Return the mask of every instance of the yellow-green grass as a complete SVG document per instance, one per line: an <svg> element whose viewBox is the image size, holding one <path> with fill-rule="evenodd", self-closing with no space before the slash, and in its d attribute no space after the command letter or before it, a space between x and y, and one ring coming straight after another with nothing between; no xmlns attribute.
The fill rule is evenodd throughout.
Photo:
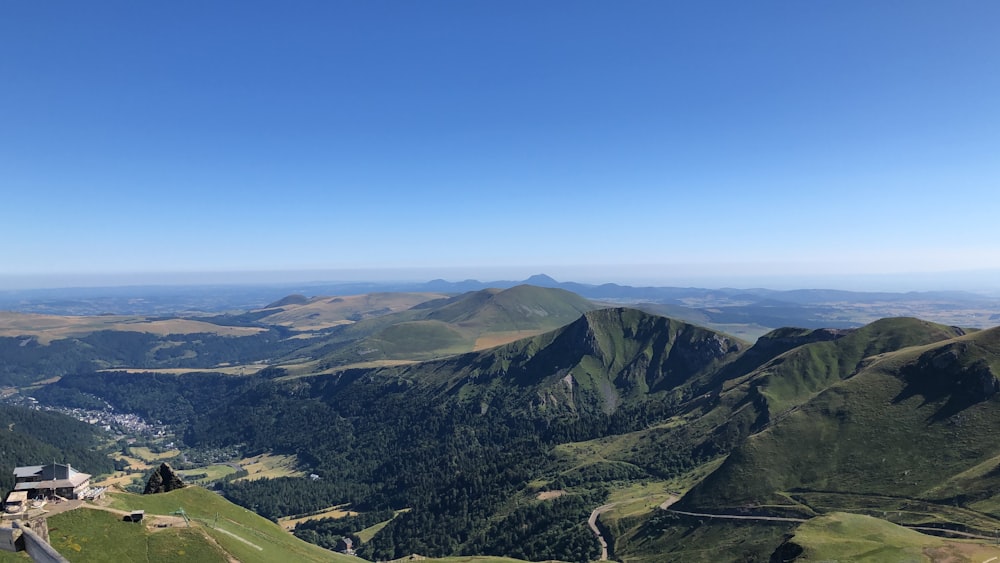
<svg viewBox="0 0 1000 563"><path fill-rule="evenodd" d="M0 551L0 563L31 563L32 561L25 551L17 552L12 552Z"/></svg>
<svg viewBox="0 0 1000 563"><path fill-rule="evenodd" d="M402 513L407 512L411 509L407 508L398 510L397 510L392 518L388 520L375 524L356 533L363 544L371 541L373 537L387 525L397 516Z"/></svg>
<svg viewBox="0 0 1000 563"><path fill-rule="evenodd" d="M157 335L205 333L236 337L256 334L266 329L258 327L240 327L222 326L202 321L186 319L152 320L139 316L66 316L46 315L6 312L0 312L0 336L35 336L41 344L48 344L54 340L72 337L82 337L97 331L107 330L152 333Z"/></svg>
<svg viewBox="0 0 1000 563"><path fill-rule="evenodd" d="M52 516L48 519L49 539L51 545L73 563L102 563L110 561L152 561L163 562L180 561L223 562L227 561L226 553L200 530L195 528L177 528L151 529L142 524L124 522L121 516L113 513L87 508L81 508Z"/></svg>
<svg viewBox="0 0 1000 563"><path fill-rule="evenodd" d="M488 333L478 337L473 346L473 351L479 351L499 346L513 342L520 339L532 337L547 331L543 329L537 330L523 330Z"/></svg>
<svg viewBox="0 0 1000 563"><path fill-rule="evenodd" d="M110 457L124 461L132 468L140 470L147 470L153 467L145 461L134 456L128 456L120 454L115 454Z"/></svg>
<svg viewBox="0 0 1000 563"><path fill-rule="evenodd" d="M279 524L287 530L291 530L297 525L302 522L326 518L337 519L357 515L360 513L344 509L349 505L345 504L341 504L313 514L294 516L279 518Z"/></svg>
<svg viewBox="0 0 1000 563"><path fill-rule="evenodd" d="M682 417L674 417L662 423L649 428L618 435L585 441L560 444L554 448L555 453L574 459L580 466L591 464L597 461L615 461L628 457L623 455L636 447L641 439L651 430L667 428L683 425L687 422Z"/></svg>
<svg viewBox="0 0 1000 563"><path fill-rule="evenodd" d="M180 455L180 451L176 449L173 449L157 453L152 451L147 447L130 447L130 453L148 463L155 463L176 457Z"/></svg>
<svg viewBox="0 0 1000 563"><path fill-rule="evenodd" d="M238 478L237 480L251 480L263 478L271 478L304 476L304 472L297 469L298 461L294 455L278 455L266 453L249 458L242 459L237 462L242 468L248 472L247 476Z"/></svg>
<svg viewBox="0 0 1000 563"><path fill-rule="evenodd" d="M357 558L337 554L296 538L276 524L248 510L229 502L222 497L198 486L189 486L167 493L152 495L136 495L128 493L113 492L108 494L110 506L122 510L145 510L147 514L157 514L168 515L182 508L193 521L195 526L202 529L235 558L244 563L267 563L275 561L316 562L328 561L357 562Z"/></svg>
<svg viewBox="0 0 1000 563"><path fill-rule="evenodd" d="M655 552L657 548L631 546L643 544L644 524L649 516L657 512L661 505L672 503L721 465L723 458L702 465L686 473L669 480L640 482L629 486L612 489L609 494L608 503L615 503L612 507L600 515L600 521L609 529L616 553L626 553L630 551L638 551L648 555L650 548ZM645 561L656 561L654 559L639 559Z"/></svg>
<svg viewBox="0 0 1000 563"><path fill-rule="evenodd" d="M866 514L884 518L897 524L918 525L959 525L986 535L1000 528L1000 520L990 515L969 508L919 499L880 495L827 492L797 492L780 494L785 497L801 503L818 512L846 512Z"/></svg>
<svg viewBox="0 0 1000 563"><path fill-rule="evenodd" d="M138 473L114 472L116 473L106 476L99 480L93 482L92 485L96 487L117 487L124 488L136 481L144 478L144 474Z"/></svg>
<svg viewBox="0 0 1000 563"><path fill-rule="evenodd" d="M828 515L811 519L797 528L792 541L803 548L803 554L795 561L842 561L882 563L910 561L950 561L954 562L973 561L985 561L993 557L1000 557L1000 547L973 540L951 540L919 533L877 518L854 514L832 513Z"/></svg>
<svg viewBox="0 0 1000 563"><path fill-rule="evenodd" d="M402 311L429 300L447 297L443 294L429 293L376 293L363 295L314 298L303 304L291 304L273 309L273 314L263 317L261 321L270 324L276 324L303 331L320 330L352 322L350 317L377 315Z"/></svg>
<svg viewBox="0 0 1000 563"><path fill-rule="evenodd" d="M208 483L219 480L227 475L235 473L236 469L228 465L212 465L193 469L175 471L188 483ZM203 474L203 477L194 478Z"/></svg>
<svg viewBox="0 0 1000 563"><path fill-rule="evenodd" d="M678 496L671 483L664 481L654 481L633 484L627 487L612 489L606 502L616 504L609 511L603 514L601 518L613 518L617 519L648 514L658 509L659 506L665 502L675 500Z"/></svg>

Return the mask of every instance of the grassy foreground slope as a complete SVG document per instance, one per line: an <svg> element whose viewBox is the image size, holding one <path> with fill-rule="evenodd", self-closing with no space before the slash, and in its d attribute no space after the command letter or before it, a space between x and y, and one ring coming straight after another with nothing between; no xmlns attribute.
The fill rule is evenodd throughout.
<svg viewBox="0 0 1000 563"><path fill-rule="evenodd" d="M103 563L109 561L154 561L159 562L192 561L209 563L239 561L244 563L284 561L307 562L358 562L359 558L335 553L298 539L273 523L227 501L222 497L199 487L190 486L183 489L159 495L136 495L128 493L110 493L110 506L120 511L145 510L147 515L143 524L123 522L121 514L101 509L85 507L55 515L48 519L51 545L73 563ZM514 563L519 560L493 557L459 557L439 560L460 563ZM191 526L180 526L176 512L182 507L191 519ZM174 521L171 527L158 527L153 522L159 520L158 516L169 516ZM19 561L19 555L4 553L0 560Z"/></svg>
<svg viewBox="0 0 1000 563"><path fill-rule="evenodd" d="M205 535L203 530L195 528L166 528L153 530L143 525L123 522L121 516L108 512L85 508L75 510L56 515L48 519L51 545L72 563L89 563L145 561L170 562L179 561L224 562L228 559L225 551Z"/></svg>
<svg viewBox="0 0 1000 563"><path fill-rule="evenodd" d="M172 492L154 495L136 495L128 493L109 493L111 507L124 511L145 510L148 515L169 515L182 508L193 521L194 527L206 534L228 553L244 563L283 561L321 562L332 561L357 561L356 558L340 555L303 541L288 533L278 525L242 507L232 504L219 495L199 487L190 486Z"/></svg>

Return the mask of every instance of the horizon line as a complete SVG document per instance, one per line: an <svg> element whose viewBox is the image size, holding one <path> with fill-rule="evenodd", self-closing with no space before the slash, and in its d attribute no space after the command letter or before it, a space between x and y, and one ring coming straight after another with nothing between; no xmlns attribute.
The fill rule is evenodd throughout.
<svg viewBox="0 0 1000 563"><path fill-rule="evenodd" d="M615 284L636 287L690 287L710 289L821 289L868 292L967 291L1000 293L1000 269L990 268L938 271L875 273L871 272L843 273L780 272L770 273L736 271L726 274L718 266L692 271L689 265L655 265L656 271L638 272L634 269L643 265L590 266L428 267L258 269L234 270L177 270L169 271L0 274L0 291L13 291L173 287L321 285L326 284L362 284L383 285L407 283L417 284L440 280L450 283L473 282L481 283L526 281L535 276L546 276L559 283L576 283L591 285Z"/></svg>

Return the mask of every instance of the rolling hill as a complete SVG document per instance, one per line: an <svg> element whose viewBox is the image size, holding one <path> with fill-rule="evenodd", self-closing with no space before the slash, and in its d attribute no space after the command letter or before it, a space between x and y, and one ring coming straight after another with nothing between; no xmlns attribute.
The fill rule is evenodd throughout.
<svg viewBox="0 0 1000 563"><path fill-rule="evenodd" d="M351 364L420 361L495 346L565 325L597 305L563 290L521 286L503 290L484 290L451 297L433 293L384 293L337 297L312 297L291 295L259 310L193 318L155 318L135 316L68 317L0 312L0 354L6 359L0 366L0 384L19 386L71 373L107 369L183 371L212 370L232 374L253 373L269 365L281 364L299 375Z"/></svg>
<svg viewBox="0 0 1000 563"><path fill-rule="evenodd" d="M304 332L322 330L343 324L348 324L365 319L406 310L425 302L445 298L444 294L428 293L373 293L359 295L306 297L302 295L291 295L271 304L261 310L250 311L261 324L282 326L294 330Z"/></svg>
<svg viewBox="0 0 1000 563"><path fill-rule="evenodd" d="M598 308L595 304L565 290L541 288L523 285L504 290L490 289L466 293L455 297L424 302L408 310L359 321L332 333L322 343L305 350L304 354L317 358L321 370L329 367L384 360L423 360L495 346L545 332L567 324L577 319L582 313Z"/></svg>

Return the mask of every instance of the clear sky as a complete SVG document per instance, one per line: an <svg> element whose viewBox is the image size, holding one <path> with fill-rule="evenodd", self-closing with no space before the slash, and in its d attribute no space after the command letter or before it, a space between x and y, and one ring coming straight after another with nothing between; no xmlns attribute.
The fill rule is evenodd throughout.
<svg viewBox="0 0 1000 563"><path fill-rule="evenodd" d="M312 271L412 272L415 276L509 278L543 271L563 279L615 281L717 278L780 275L809 278L957 271L1000 272L1000 2L982 1L467 1L136 2L8 0L0 5L0 278L28 280L144 273L152 280L193 272Z"/></svg>

